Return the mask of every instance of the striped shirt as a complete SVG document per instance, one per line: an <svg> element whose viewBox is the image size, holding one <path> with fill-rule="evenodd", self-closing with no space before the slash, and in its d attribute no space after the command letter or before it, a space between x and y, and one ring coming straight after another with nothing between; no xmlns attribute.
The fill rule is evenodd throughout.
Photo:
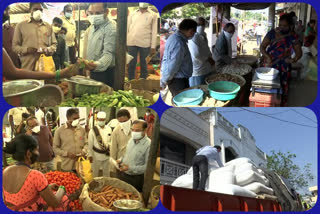
<svg viewBox="0 0 320 214"><path fill-rule="evenodd" d="M116 24L113 20L107 19L105 23L101 25L96 27L92 25L89 27L85 34L85 40L87 44L83 47L86 49L86 53L84 54L84 58L88 60L93 60L97 66L94 72L101 72L105 71L110 67L115 67L115 57L116 35Z"/></svg>

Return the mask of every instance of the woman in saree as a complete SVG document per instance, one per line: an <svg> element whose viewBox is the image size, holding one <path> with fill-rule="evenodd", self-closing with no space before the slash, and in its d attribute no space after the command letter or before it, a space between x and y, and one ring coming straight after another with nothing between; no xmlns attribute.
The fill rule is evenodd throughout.
<svg viewBox="0 0 320 214"><path fill-rule="evenodd" d="M292 23L292 18L289 14L285 14L280 17L279 23L279 27L268 32L264 38L260 48L261 53L264 58L264 67L271 67L279 70L280 79L282 90L282 95L281 106L287 106L288 92L288 88L289 86L288 81L290 77L289 64L297 62L301 58L302 54L301 45L299 41L298 37L294 32L289 29ZM291 58L293 50L295 54L295 58Z"/></svg>
<svg viewBox="0 0 320 214"><path fill-rule="evenodd" d="M39 156L39 147L36 140L31 136L22 134L13 139L12 142L8 143L4 149L5 153L12 154L14 160L18 161L16 165L10 166L3 170L3 196L5 205L10 209L14 211L65 211L69 210L68 206L69 202L65 188L56 184L49 184L44 174L39 171L31 169L30 165L34 163Z"/></svg>

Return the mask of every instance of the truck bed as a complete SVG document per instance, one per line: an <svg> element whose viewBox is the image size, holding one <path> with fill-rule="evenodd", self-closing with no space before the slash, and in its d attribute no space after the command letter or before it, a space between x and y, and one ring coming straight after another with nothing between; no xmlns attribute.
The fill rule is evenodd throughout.
<svg viewBox="0 0 320 214"><path fill-rule="evenodd" d="M282 211L280 204L276 201L261 199L230 195L196 190L183 188L174 187L172 186L162 185L160 188L160 195L161 201L165 208L172 211L261 211Z"/></svg>

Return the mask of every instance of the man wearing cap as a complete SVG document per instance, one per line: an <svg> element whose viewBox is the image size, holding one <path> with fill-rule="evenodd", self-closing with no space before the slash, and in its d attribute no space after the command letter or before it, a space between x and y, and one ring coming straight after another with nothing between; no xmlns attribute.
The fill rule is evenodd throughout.
<svg viewBox="0 0 320 214"><path fill-rule="evenodd" d="M89 131L88 140L88 155L89 159L92 164L93 176L98 178L99 174L99 169L102 168L103 176L108 177L110 176L110 155L111 137L112 129L104 124L106 124L106 113L101 111L97 113L97 119L96 124L94 124L92 129Z"/></svg>
<svg viewBox="0 0 320 214"><path fill-rule="evenodd" d="M129 63L128 72L128 76L129 80L135 79L135 73L137 61L137 56L139 52L140 58L140 63L141 71L140 78L146 79L148 75L147 68L147 64L145 58L150 54L154 54L155 52L157 37L157 26L158 28L157 16L155 13L148 9L148 3L139 3L139 9L128 16L127 31L127 39L128 53L135 58Z"/></svg>

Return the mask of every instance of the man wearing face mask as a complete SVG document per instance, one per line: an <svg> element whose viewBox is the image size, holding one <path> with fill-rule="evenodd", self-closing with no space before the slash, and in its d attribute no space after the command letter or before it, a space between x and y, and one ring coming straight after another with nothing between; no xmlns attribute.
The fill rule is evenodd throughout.
<svg viewBox="0 0 320 214"><path fill-rule="evenodd" d="M191 19L184 19L179 25L179 31L170 36L166 42L165 47L164 53L161 66L161 76L160 85L161 89L165 89L167 85L169 89L173 96L177 95L180 91L184 89L189 88L189 78L192 76L193 68L191 55L189 51L188 44L188 40L192 39L197 29L197 22Z"/></svg>
<svg viewBox="0 0 320 214"><path fill-rule="evenodd" d="M76 37L76 25L75 21L72 16L73 9L72 5L68 4L64 6L63 13L64 14L61 18L63 22L62 27L66 28L67 29L65 41L66 41L66 45L68 49L69 57L70 61L72 64L76 63L77 59L76 56L76 52L78 48L78 45Z"/></svg>
<svg viewBox="0 0 320 214"><path fill-rule="evenodd" d="M217 71L219 68L219 70L224 66L232 63L232 44L231 39L235 31L235 26L231 23L227 23L224 27L216 42L215 47L213 51L213 59L215 60Z"/></svg>
<svg viewBox="0 0 320 214"><path fill-rule="evenodd" d="M95 62L91 63L87 63L87 67L90 71L90 77L95 80L102 82L112 87L114 86L115 64L115 55L116 33L116 23L108 18L109 11L108 8L107 3L91 3L87 11L88 17L87 17L91 25L87 30L84 36L84 51L83 55L85 59Z"/></svg>
<svg viewBox="0 0 320 214"><path fill-rule="evenodd" d="M109 165L110 160L111 132L112 132L111 128L105 125L106 123L106 113L104 112L99 112L98 111L96 124L93 127L89 132L88 139L88 155L89 159L92 164L93 176L98 178L99 174L99 169L102 168L103 175L101 176L108 177L110 176L110 163Z"/></svg>
<svg viewBox="0 0 320 214"><path fill-rule="evenodd" d="M52 26L57 42L57 47L56 52L52 55L54 61L56 70L62 69L66 66L64 66L65 58L65 52L66 44L65 40L61 37L59 35L63 22L61 18L55 17L53 20Z"/></svg>
<svg viewBox="0 0 320 214"><path fill-rule="evenodd" d="M3 47L6 51L10 57L15 66L15 67L20 68L21 66L20 59L19 61L19 56L14 52L12 48L12 44L14 33L14 27L10 26L9 5L4 12L3 15L2 35L3 37Z"/></svg>
<svg viewBox="0 0 320 214"><path fill-rule="evenodd" d="M84 128L79 125L80 120L79 111L76 107L68 109L66 114L67 120L66 124L59 127L55 132L53 144L54 152L61 157L62 162L61 166L62 170L70 171L75 169L75 164L79 156L86 153L85 149L86 139L86 132Z"/></svg>
<svg viewBox="0 0 320 214"><path fill-rule="evenodd" d="M193 72L192 77L189 78L189 83L190 87L205 84L205 78L212 72L215 61L212 59L212 55L208 45L208 41L206 35L204 31L205 27L205 20L203 17L199 17L198 20L198 24L197 31L192 39L188 42L188 46L191 54L193 66Z"/></svg>
<svg viewBox="0 0 320 214"><path fill-rule="evenodd" d="M140 58L141 73L140 78L146 79L148 75L147 64L145 58L150 54L155 54L156 50L155 51L157 40L157 26L158 28L157 16L154 12L148 9L148 3L139 3L139 9L130 14L128 18L127 29L127 39L128 53L135 58L129 63L128 70L128 79L130 80L135 79L135 75L137 60L137 56L139 52Z"/></svg>
<svg viewBox="0 0 320 214"><path fill-rule="evenodd" d="M116 127L112 133L111 138L112 146L111 144L110 156L113 160L117 160L124 155L126 148L127 144L131 137L131 131L132 121L130 120L131 116L128 110L124 109L122 109L117 112L116 117L119 123L120 124ZM112 170L115 174L115 168L112 168Z"/></svg>
<svg viewBox="0 0 320 214"><path fill-rule="evenodd" d="M26 135L32 136L37 140L39 147L39 153L40 155L38 160L40 164L40 168L45 170L46 171L50 171L55 170L54 163L53 158L54 160L53 143L53 138L51 133L47 126L40 126L38 121L36 117L32 116L26 120Z"/></svg>
<svg viewBox="0 0 320 214"><path fill-rule="evenodd" d="M50 56L55 52L57 43L54 33L50 24L45 22L42 20L43 12L43 8L41 3L30 3L30 8L31 16L29 20L21 22L16 26L14 35L13 40L13 50L20 56L21 64L21 68L31 70L35 70L36 63L41 55L39 54L44 54Z"/></svg>
<svg viewBox="0 0 320 214"><path fill-rule="evenodd" d="M132 137L129 141L124 156L117 160L117 162L119 165L119 179L124 181L130 184L136 188L140 192L142 192L144 181L144 174L146 170L148 160L151 141L146 135L147 123L142 120L134 120L132 127Z"/></svg>

